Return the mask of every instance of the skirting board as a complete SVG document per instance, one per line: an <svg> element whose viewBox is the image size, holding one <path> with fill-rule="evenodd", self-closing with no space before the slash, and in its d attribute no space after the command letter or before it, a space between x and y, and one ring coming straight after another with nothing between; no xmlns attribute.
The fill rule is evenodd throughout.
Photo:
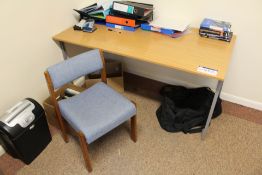
<svg viewBox="0 0 262 175"><path fill-rule="evenodd" d="M0 146L0 156L2 156L5 152L1 145Z"/></svg>
<svg viewBox="0 0 262 175"><path fill-rule="evenodd" d="M224 100L234 103L244 106L258 110L262 111L262 103L261 103L254 101L244 98L236 96L226 93L222 92L221 94L221 98Z"/></svg>
<svg viewBox="0 0 262 175"><path fill-rule="evenodd" d="M187 87L195 87L204 86L202 85L198 85L185 81L172 78L168 77L169 76L161 77L156 74L151 74L149 75L147 74L143 71L139 71L132 69L127 69L129 70L125 72L128 72L137 75L145 77L151 79L169 84L174 84L181 85ZM222 91L221 94L221 99L234 103L248 107L258 110L262 111L262 103L254 101L244 98L235 96L231 94L226 93ZM212 89L215 87L211 87Z"/></svg>

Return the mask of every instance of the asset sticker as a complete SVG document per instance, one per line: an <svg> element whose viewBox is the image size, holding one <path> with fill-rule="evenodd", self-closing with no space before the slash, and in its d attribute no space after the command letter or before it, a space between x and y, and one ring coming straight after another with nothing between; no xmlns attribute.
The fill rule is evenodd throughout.
<svg viewBox="0 0 262 175"><path fill-rule="evenodd" d="M151 31L161 32L161 29L156 27L151 27Z"/></svg>
<svg viewBox="0 0 262 175"><path fill-rule="evenodd" d="M115 25L115 28L118 29L122 29L123 27L119 25Z"/></svg>
<svg viewBox="0 0 262 175"><path fill-rule="evenodd" d="M197 69L197 71L202 73L211 75L216 76L218 72L218 70L213 69L201 66L200 65Z"/></svg>

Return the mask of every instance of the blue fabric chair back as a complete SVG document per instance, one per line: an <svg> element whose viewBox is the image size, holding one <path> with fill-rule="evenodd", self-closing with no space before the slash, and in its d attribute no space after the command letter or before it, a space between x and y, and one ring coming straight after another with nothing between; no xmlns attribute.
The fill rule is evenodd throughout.
<svg viewBox="0 0 262 175"><path fill-rule="evenodd" d="M88 51L61 62L54 65L48 68L47 69L48 72L52 80L54 88L56 89L64 85L65 84L70 82L80 77L88 74L94 72L103 68L103 64L100 53L98 49Z"/></svg>

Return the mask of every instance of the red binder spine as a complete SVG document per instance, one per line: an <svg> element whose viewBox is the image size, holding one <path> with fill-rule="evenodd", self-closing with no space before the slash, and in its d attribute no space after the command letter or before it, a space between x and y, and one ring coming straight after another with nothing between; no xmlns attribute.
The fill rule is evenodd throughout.
<svg viewBox="0 0 262 175"><path fill-rule="evenodd" d="M109 23L117 24L131 27L135 27L136 25L136 24L135 20L131 19L124 18L113 16L108 15L107 17L106 15L106 22Z"/></svg>

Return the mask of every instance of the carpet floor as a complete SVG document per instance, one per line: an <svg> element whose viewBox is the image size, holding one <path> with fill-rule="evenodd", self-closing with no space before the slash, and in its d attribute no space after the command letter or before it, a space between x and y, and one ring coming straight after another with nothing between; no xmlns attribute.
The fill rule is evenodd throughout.
<svg viewBox="0 0 262 175"><path fill-rule="evenodd" d="M130 99L136 101L138 110L138 139L137 143L132 142L129 136L129 122L125 123L106 135L89 145L93 170L92 174L103 174L110 175L123 174L127 175L131 174L156 175L162 174L183 175L235 175L262 175L262 125L254 123L238 118L229 115L223 114L212 122L207 136L205 140L201 142L200 134L169 133L161 129L155 115L155 110L159 107L159 102L140 96L130 93L124 93ZM84 161L80 147L76 138L70 137L70 142L66 144L58 133L53 136L53 140L35 161L29 166L25 166L17 172L20 175L27 175L31 174L36 175L83 175L88 173L84 165Z"/></svg>

